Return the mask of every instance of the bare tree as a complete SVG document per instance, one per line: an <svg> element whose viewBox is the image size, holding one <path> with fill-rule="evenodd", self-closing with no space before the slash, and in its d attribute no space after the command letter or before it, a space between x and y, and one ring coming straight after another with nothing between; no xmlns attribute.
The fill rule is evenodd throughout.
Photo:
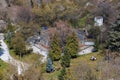
<svg viewBox="0 0 120 80"><path fill-rule="evenodd" d="M18 12L17 16L18 20L18 23L20 21L28 23L31 19L31 13L30 8L26 7L21 7L19 11Z"/></svg>

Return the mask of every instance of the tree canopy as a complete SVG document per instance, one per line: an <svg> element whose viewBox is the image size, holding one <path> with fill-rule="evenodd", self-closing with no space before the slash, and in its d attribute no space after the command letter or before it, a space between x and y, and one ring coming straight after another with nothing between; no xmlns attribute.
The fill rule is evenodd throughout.
<svg viewBox="0 0 120 80"><path fill-rule="evenodd" d="M56 61L60 60L61 54L60 42L56 34L55 34L52 39L50 43L49 53L49 57L53 60L51 61Z"/></svg>
<svg viewBox="0 0 120 80"><path fill-rule="evenodd" d="M111 51L116 52L120 52L120 14L117 19L114 24L113 23L110 33L109 31L108 41L107 39L108 43L108 47Z"/></svg>
<svg viewBox="0 0 120 80"><path fill-rule="evenodd" d="M18 33L12 38L11 42L11 45L13 48L16 54L22 56L26 53L26 49L25 42L20 33Z"/></svg>
<svg viewBox="0 0 120 80"><path fill-rule="evenodd" d="M66 47L68 51L69 55L70 53L71 58L76 58L77 56L79 44L77 38L76 34L73 32L72 34L68 35L68 36L66 40Z"/></svg>

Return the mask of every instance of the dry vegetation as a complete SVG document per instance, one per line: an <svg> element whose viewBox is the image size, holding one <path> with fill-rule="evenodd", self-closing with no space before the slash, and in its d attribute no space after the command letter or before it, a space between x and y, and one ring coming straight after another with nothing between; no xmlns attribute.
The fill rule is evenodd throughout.
<svg viewBox="0 0 120 80"><path fill-rule="evenodd" d="M103 34L104 39L106 42L107 31L108 33L111 23L113 23L117 15L120 10L120 1L118 0L106 0L106 3L105 0L57 0L40 0L44 2L40 4L35 2L35 0L9 0L5 0L8 1L8 7L3 7L5 8L0 9L0 19L2 16L2 19L6 21L10 18L11 22L16 23L14 24L19 24L21 29L20 32L22 36L21 36L25 41L28 37L32 36L38 32L40 32L39 30L41 26L55 27L58 25L57 24L54 26L55 22L59 20L61 20L64 22L70 23L72 27L82 28L85 27L90 24L93 28L93 17L96 16L103 16L105 20L104 19L106 30ZM73 80L73 78L70 78L72 76L74 76L75 80L120 80L120 57L118 57L114 59L109 60L109 61L104 59L104 56L101 51L96 53L92 53L87 55L80 56L77 58L71 60L71 64L70 68L67 68L67 77L70 76L69 78L68 80ZM46 73L45 70L45 64L42 64L40 60L41 56L37 54L26 54L26 55L22 57L21 61L32 65L22 76L22 77L17 75L14 67L12 66L7 66L9 67L4 66L4 63L0 61L1 66L0 67L0 78L2 74L4 77L5 75L5 80L11 80L10 79L11 74L14 79L11 79L12 80L58 80L58 76L60 73L61 67L60 62L54 62L53 66L57 69L59 69L51 73ZM20 57L16 55L14 51L10 49L10 54L16 59L20 60ZM63 36L67 36L64 33L67 33L67 29L63 25L64 28L61 27L60 29L66 30L63 34L65 35L60 34L59 36L62 38L64 44L64 41ZM90 61L90 56L94 56L98 59L95 61ZM88 1L90 6L86 6ZM64 23L61 23L57 26L60 26ZM5 72L2 68L6 68ZM103 1L101 4L98 2ZM32 2L29 6L30 1ZM0 80L4 80L2 79L0 79ZM40 6L37 5L39 4ZM86 21L89 20L88 22Z"/></svg>
<svg viewBox="0 0 120 80"><path fill-rule="evenodd" d="M72 79L77 80L107 80L111 79L115 80L119 80L120 78L119 73L120 75L120 70L119 65L120 67L120 61L119 63L120 58L118 56L116 59L106 60L105 59L104 55L100 52L96 52L98 53L92 53L87 55L79 56L78 58L74 59L71 60L71 64L70 68L67 68L67 75L65 75L73 78L69 79L70 80L74 80ZM58 80L58 75L60 74L60 70L50 73L43 73L43 79L46 80ZM54 62L54 67L56 68L60 67L60 69L63 69L60 66L60 63L58 62ZM95 61L91 61L90 58L91 56L94 56L98 59Z"/></svg>
<svg viewBox="0 0 120 80"><path fill-rule="evenodd" d="M119 63L120 58L118 57L115 59L111 59L110 61L106 60L105 60L104 56L99 53L93 53L91 54L82 56L77 59L76 59L72 61L72 65L70 69L71 69L73 74L76 78L78 80L107 80L111 79L115 80L119 80L120 78L119 76L120 72L119 73L120 69L119 67L120 65L120 61ZM94 56L98 59L95 61L91 61L89 60L91 56Z"/></svg>

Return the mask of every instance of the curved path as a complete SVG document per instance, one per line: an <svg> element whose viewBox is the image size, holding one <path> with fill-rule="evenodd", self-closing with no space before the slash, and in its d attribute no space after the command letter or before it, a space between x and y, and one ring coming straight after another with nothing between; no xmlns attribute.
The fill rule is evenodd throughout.
<svg viewBox="0 0 120 80"><path fill-rule="evenodd" d="M4 61L5 62L9 63L15 66L16 66L16 68L18 72L18 74L20 74L28 68L28 65L27 64L20 61L14 59L10 56L8 48L6 44L3 40L3 39L0 40L1 44L0 49L1 47L0 54L0 59Z"/></svg>

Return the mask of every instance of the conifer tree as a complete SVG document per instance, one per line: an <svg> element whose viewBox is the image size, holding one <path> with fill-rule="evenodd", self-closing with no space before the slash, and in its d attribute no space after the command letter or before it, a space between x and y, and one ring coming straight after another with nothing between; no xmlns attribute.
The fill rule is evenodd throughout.
<svg viewBox="0 0 120 80"><path fill-rule="evenodd" d="M48 58L47 61L46 68L46 72L52 72L53 70L52 62L50 58Z"/></svg>
<svg viewBox="0 0 120 80"><path fill-rule="evenodd" d="M120 52L120 14L112 27L110 33L109 31L108 42L107 41L108 44L108 48L113 52Z"/></svg>
<svg viewBox="0 0 120 80"><path fill-rule="evenodd" d="M71 58L76 58L77 57L78 47L79 47L77 38L75 33L73 32L72 34L67 37L66 42L66 47L68 51L69 55L70 53Z"/></svg>
<svg viewBox="0 0 120 80"><path fill-rule="evenodd" d="M60 60L61 54L60 42L58 38L57 39L57 35L54 35L51 41L50 46L49 53L49 57L53 60L51 61L56 61Z"/></svg>
<svg viewBox="0 0 120 80"><path fill-rule="evenodd" d="M65 77L66 73L66 69L67 68L63 67L58 77L58 80L66 80Z"/></svg>
<svg viewBox="0 0 120 80"><path fill-rule="evenodd" d="M70 65L70 54L68 52L67 48L65 46L64 51L64 52L61 59L61 66L64 67L69 67Z"/></svg>
<svg viewBox="0 0 120 80"><path fill-rule="evenodd" d="M74 76L72 74L69 68L68 70L67 68L63 67L59 75L58 76L58 80L76 80Z"/></svg>
<svg viewBox="0 0 120 80"><path fill-rule="evenodd" d="M99 44L98 40L95 40L94 48L93 52L97 52L99 49Z"/></svg>

